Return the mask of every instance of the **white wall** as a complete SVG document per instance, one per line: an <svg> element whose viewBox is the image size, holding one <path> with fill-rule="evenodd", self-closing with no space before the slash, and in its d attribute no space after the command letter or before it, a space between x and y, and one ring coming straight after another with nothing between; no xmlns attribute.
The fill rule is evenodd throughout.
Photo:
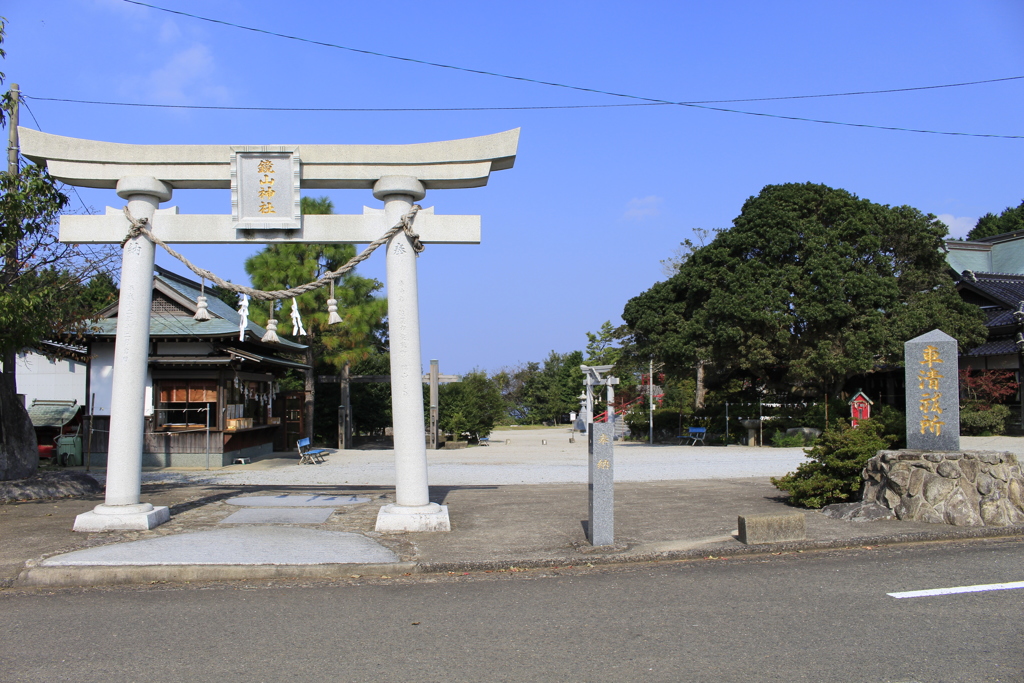
<svg viewBox="0 0 1024 683"><path fill-rule="evenodd" d="M65 359L51 360L33 351L26 351L18 354L16 368L17 392L26 396L26 406L30 406L34 399L63 400L76 399L80 405L84 404L86 396L86 364L77 361Z"/></svg>
<svg viewBox="0 0 1024 683"><path fill-rule="evenodd" d="M91 348L93 356L91 363L92 372L90 391L95 395L95 405L92 410L94 415L109 415L112 392L113 364L114 360L114 343L110 343L94 343ZM152 374L147 370L145 394L145 416L152 415L154 411Z"/></svg>

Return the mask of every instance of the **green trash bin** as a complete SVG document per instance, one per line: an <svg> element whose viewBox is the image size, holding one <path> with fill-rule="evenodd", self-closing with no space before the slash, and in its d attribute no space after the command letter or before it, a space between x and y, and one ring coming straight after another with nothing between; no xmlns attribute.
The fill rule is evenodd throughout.
<svg viewBox="0 0 1024 683"><path fill-rule="evenodd" d="M57 437L55 441L57 461L60 465L68 467L73 466L81 466L83 461L83 449L81 436L75 435L62 435Z"/></svg>

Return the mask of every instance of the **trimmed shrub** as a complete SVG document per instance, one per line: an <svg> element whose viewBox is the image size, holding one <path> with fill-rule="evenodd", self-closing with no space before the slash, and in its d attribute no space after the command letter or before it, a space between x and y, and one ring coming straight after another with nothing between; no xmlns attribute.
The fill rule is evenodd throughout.
<svg viewBox="0 0 1024 683"><path fill-rule="evenodd" d="M961 434L969 436L988 435L1000 435L1006 432L1006 423L1012 413L1008 406L1000 404L989 405L965 403L961 408L960 421Z"/></svg>
<svg viewBox="0 0 1024 683"><path fill-rule="evenodd" d="M859 496L863 483L861 473L868 460L880 450L889 448L897 437L885 433L885 426L881 421L868 420L860 423L857 428L852 428L847 421L840 421L836 427L826 430L813 447L804 451L811 461L800 464L796 471L781 477L771 479L773 485L790 494L789 503L808 508L819 508L829 504L854 500Z"/></svg>
<svg viewBox="0 0 1024 683"><path fill-rule="evenodd" d="M772 446L784 448L801 447L806 446L805 441L803 436L799 434L788 435L783 431L774 431L771 440Z"/></svg>

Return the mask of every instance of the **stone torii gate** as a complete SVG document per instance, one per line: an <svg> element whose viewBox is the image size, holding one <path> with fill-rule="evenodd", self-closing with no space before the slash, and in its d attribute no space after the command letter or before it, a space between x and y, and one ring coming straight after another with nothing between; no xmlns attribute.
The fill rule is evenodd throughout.
<svg viewBox="0 0 1024 683"><path fill-rule="evenodd" d="M619 378L604 374L611 371L614 366L610 365L593 366L579 365L584 375L585 391L585 424L593 424L594 387L602 385L607 386L607 423L614 423L616 419L614 408L614 385L619 384Z"/></svg>
<svg viewBox="0 0 1024 683"><path fill-rule="evenodd" d="M45 163L52 176L72 186L114 189L137 220L146 219L153 235L170 244L370 243L393 227L429 189L455 189L485 186L491 172L513 167L520 129L475 138L409 145L308 145L260 146L196 145L132 145L56 136L18 127L23 155L37 163ZM105 502L76 519L74 530L150 529L170 519L169 509L140 502L145 395L155 244L141 234L124 243L112 393L111 420ZM450 529L447 507L429 502L422 393L416 255L408 236L400 230L386 245L397 502L379 509L377 531L434 531ZM362 215L300 215L299 189L369 189L384 205L382 209L365 208ZM467 244L480 242L480 216L438 216L429 208L417 212L413 225L423 244ZM121 211L99 216L61 216L60 240L69 243L122 243L131 226ZM232 190L232 215L179 215L175 207L159 210L176 189L228 189Z"/></svg>

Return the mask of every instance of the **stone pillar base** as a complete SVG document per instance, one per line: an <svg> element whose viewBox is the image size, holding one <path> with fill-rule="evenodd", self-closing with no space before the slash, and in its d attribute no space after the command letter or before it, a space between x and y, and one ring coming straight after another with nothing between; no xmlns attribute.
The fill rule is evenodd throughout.
<svg viewBox="0 0 1024 683"><path fill-rule="evenodd" d="M170 520L169 508L165 506L159 506L155 507L147 503L130 505L99 505L91 511L77 515L73 530L81 532L96 532L112 530L149 530Z"/></svg>
<svg viewBox="0 0 1024 683"><path fill-rule="evenodd" d="M423 506L402 506L394 504L389 504L380 508L375 527L376 532L426 532L447 531L451 530L449 515L447 506L431 503Z"/></svg>

